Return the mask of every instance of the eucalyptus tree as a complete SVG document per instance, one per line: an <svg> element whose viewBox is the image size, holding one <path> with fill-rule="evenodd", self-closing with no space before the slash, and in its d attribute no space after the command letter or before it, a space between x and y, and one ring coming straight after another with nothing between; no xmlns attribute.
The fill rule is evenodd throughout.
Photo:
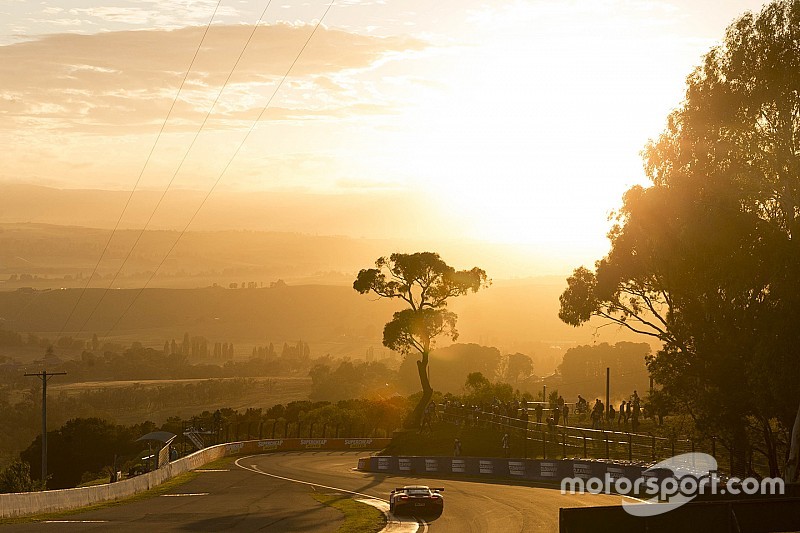
<svg viewBox="0 0 800 533"><path fill-rule="evenodd" d="M772 475L779 473L781 458L787 462L786 477L796 477L800 420L800 291L797 283L800 269L800 0L779 0L766 5L759 14L746 13L728 28L723 42L706 54L702 63L688 77L684 102L668 116L666 128L659 138L648 143L643 153L649 187L635 186L626 193L610 234L611 251L592 268L576 268L561 299L560 319L575 326L597 316L663 342L663 349L648 360L649 371L667 394L695 418L699 431L720 436L733 452L735 471L745 470L747 447L765 455ZM793 440L792 452L780 444Z"/></svg>
<svg viewBox="0 0 800 533"><path fill-rule="evenodd" d="M383 331L383 345L404 355L416 352L420 356L416 363L422 391L420 400L404 424L408 428L419 427L425 408L431 400L433 393L429 372L429 357L438 336L456 340L458 336L456 327L457 315L447 309L448 301L455 297L476 292L490 283L484 270L476 267L469 270L456 270L444 262L437 253L426 252L408 254L398 253L376 259L375 268L361 269L352 287L362 295L371 292L383 298L400 300L408 307L393 314L393 319L386 324Z"/></svg>

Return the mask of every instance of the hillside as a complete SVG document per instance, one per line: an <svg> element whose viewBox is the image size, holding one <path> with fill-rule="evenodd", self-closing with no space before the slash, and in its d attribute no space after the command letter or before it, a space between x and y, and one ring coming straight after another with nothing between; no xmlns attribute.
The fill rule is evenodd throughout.
<svg viewBox="0 0 800 533"><path fill-rule="evenodd" d="M362 358L370 345L379 353L385 353L381 340L383 326L396 308L395 303L360 295L347 286L319 285L290 285L271 288L232 289L217 287L198 289L146 289L142 291L125 289L107 291L87 289L65 331L65 335L75 335L84 323L80 336L88 340L94 332L101 336L113 327L109 338L128 343L136 340L157 348L172 337L180 341L185 333L205 336L211 342L234 342L237 357L248 357L253 346L302 340L309 343L315 356L326 354ZM563 286L556 277L510 282L499 281L484 291L454 300L451 307L459 316L459 341L495 346L505 353L519 351L534 356L536 374L542 375L552 372L566 349L574 345L642 339L613 328L603 328L598 331L592 326L572 329L557 318L558 298ZM81 294L79 289L34 291L0 291L0 317L6 329L23 332L35 332L47 337L55 337ZM97 310L87 322L88 315L97 305ZM119 319L129 304L131 308Z"/></svg>

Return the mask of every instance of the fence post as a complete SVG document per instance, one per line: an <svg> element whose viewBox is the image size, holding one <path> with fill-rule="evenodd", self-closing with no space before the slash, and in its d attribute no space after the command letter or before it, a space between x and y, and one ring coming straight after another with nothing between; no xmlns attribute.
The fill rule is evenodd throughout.
<svg viewBox="0 0 800 533"><path fill-rule="evenodd" d="M656 444L656 437L651 433L650 432L651 438L651 460L655 462L656 456L655 448Z"/></svg>
<svg viewBox="0 0 800 533"><path fill-rule="evenodd" d="M562 458L566 460L566 432L562 432Z"/></svg>
<svg viewBox="0 0 800 533"><path fill-rule="evenodd" d="M581 433L583 440L583 458L586 458L587 456L587 448L586 437L585 433L581 431Z"/></svg>
<svg viewBox="0 0 800 533"><path fill-rule="evenodd" d="M547 435L543 430L542 432L543 453L543 459L547 459Z"/></svg>
<svg viewBox="0 0 800 533"><path fill-rule="evenodd" d="M526 428L523 432L523 443L524 459L527 459L528 433L528 429Z"/></svg>
<svg viewBox="0 0 800 533"><path fill-rule="evenodd" d="M606 459L609 459L609 443L608 436L604 430L602 430L603 437L605 442L605 452Z"/></svg>
<svg viewBox="0 0 800 533"><path fill-rule="evenodd" d="M628 432L628 442L629 462L632 462L632 434Z"/></svg>
<svg viewBox="0 0 800 533"><path fill-rule="evenodd" d="M712 442L712 455L716 460L716 436L712 436L711 438Z"/></svg>

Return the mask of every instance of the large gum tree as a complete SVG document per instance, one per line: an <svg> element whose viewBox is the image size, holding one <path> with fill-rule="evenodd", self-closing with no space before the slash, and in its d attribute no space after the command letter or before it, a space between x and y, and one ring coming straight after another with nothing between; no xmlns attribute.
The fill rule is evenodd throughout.
<svg viewBox="0 0 800 533"><path fill-rule="evenodd" d="M416 361L422 392L421 399L404 423L405 428L415 428L420 426L424 409L431 400L433 393L429 371L429 357L437 337L446 337L456 341L458 334L456 327L457 315L447 309L448 300L478 290L490 283L484 270L476 267L469 270L456 270L444 262L438 254L429 251L409 254L395 253L388 257L380 257L375 263L375 268L361 269L352 287L361 294L372 292L383 298L403 300L407 308L394 313L392 320L385 325L383 332L383 345L406 356L415 352L421 357Z"/></svg>
<svg viewBox="0 0 800 533"><path fill-rule="evenodd" d="M561 295L561 320L576 326L597 316L663 342L663 348L647 362L650 372L665 393L695 419L699 432L719 437L731 452L733 470L738 474L749 471L753 457L765 459L771 476L781 473L788 479L796 479L800 433L800 284L800 28L800 0L781 0L767 4L759 14L746 13L729 27L722 43L711 50L688 78L685 100L668 118L664 133L644 149L645 170L652 184L628 190L610 235L611 251L591 269L579 267L568 280L568 289Z"/></svg>

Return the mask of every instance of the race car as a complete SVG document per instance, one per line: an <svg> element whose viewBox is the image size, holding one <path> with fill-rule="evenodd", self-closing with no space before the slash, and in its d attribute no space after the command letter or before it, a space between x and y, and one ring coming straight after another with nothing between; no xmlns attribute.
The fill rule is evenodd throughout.
<svg viewBox="0 0 800 533"><path fill-rule="evenodd" d="M430 488L427 486L406 486L401 488L396 488L390 492L390 512L396 515L405 514L433 514L440 515L443 510L443 497L440 493L444 491L444 488Z"/></svg>

